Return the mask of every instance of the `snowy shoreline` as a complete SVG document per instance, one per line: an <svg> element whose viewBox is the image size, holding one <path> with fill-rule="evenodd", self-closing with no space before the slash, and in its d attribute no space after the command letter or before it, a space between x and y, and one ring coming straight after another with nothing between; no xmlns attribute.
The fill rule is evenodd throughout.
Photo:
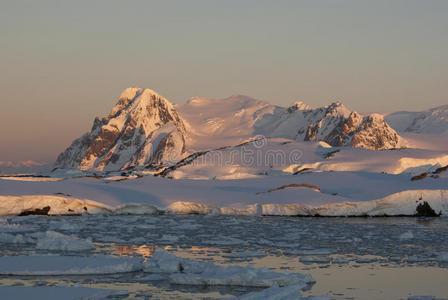
<svg viewBox="0 0 448 300"><path fill-rule="evenodd" d="M397 217L444 216L448 215L448 190L413 190L396 193L380 199L360 202L351 202L331 203L318 206L314 206L297 203L289 204L251 204L241 208L233 207L218 207L211 205L182 201L173 202L164 209L151 204L127 204L115 206L111 206L93 200L72 198L71 196L39 195L9 196L0 196L0 215L4 216L25 215L66 215L98 214L131 215L176 214L223 215L272 216L308 217ZM428 214L428 208L432 214ZM422 206L425 210L421 211Z"/></svg>

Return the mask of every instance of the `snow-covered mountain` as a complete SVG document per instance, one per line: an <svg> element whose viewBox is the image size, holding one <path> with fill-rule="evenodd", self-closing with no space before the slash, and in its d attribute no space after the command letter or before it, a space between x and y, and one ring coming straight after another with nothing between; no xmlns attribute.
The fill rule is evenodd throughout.
<svg viewBox="0 0 448 300"><path fill-rule="evenodd" d="M297 141L324 141L333 146L348 146L378 150L397 148L405 145L405 141L386 123L381 115L375 114L364 116L349 110L338 102L324 107L313 109L302 102L296 102L288 108L278 106L242 95L237 95L218 100L194 97L185 104L175 106L152 90L137 88L129 88L124 91L108 116L102 119L96 118L91 131L74 141L70 147L60 154L55 165L60 168L78 168L82 170L90 170L105 171L131 168L137 166L158 166L176 162L194 152L236 145L260 134L267 137L291 139Z"/></svg>
<svg viewBox="0 0 448 300"><path fill-rule="evenodd" d="M242 95L234 95L224 99L213 99L194 97L184 104L179 104L175 106L176 109L182 117L190 125L189 132L191 138L188 148L196 151L238 144L246 140L254 135L254 124L265 115L273 112L278 107L270 103Z"/></svg>
<svg viewBox="0 0 448 300"><path fill-rule="evenodd" d="M96 118L91 131L74 141L57 159L55 166L61 168L79 168L83 170L116 170L141 165L157 165L162 162L179 160L186 151L186 129L184 123L170 102L152 90L137 88L127 88L121 95L117 103L112 109L109 115L102 119Z"/></svg>
<svg viewBox="0 0 448 300"><path fill-rule="evenodd" d="M255 133L271 137L280 137L292 139L298 141L324 141L333 146L348 146L378 150L397 148L405 146L405 141L386 123L381 115L377 114L362 116L356 112L348 110L341 102L335 102L328 106L312 109L300 103L286 109L277 109L271 114L266 114L259 121L255 123Z"/></svg>
<svg viewBox="0 0 448 300"><path fill-rule="evenodd" d="M193 148L198 145L200 149L223 146L223 140L229 144L235 144L243 140L258 134L270 137L286 138L298 141L324 141L333 146L350 146L378 150L398 148L406 145L405 141L386 123L381 115L377 114L362 116L356 112L348 110L342 103L337 102L324 107L313 109L308 105L301 102L296 102L291 106L287 108L282 107L241 95L237 95L228 98L217 100L202 98L193 98L186 104L176 106L180 114L191 126L195 136ZM216 141L215 145L211 145L212 141Z"/></svg>
<svg viewBox="0 0 448 300"><path fill-rule="evenodd" d="M400 132L426 133L433 134L448 134L448 105L442 106L419 112L410 112L404 111L392 113L385 116L386 121L391 125L391 127Z"/></svg>

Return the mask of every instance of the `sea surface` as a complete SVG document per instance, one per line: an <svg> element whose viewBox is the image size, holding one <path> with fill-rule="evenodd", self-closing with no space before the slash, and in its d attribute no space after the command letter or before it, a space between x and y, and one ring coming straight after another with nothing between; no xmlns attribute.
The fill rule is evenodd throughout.
<svg viewBox="0 0 448 300"><path fill-rule="evenodd" d="M0 256L48 254L86 256L103 255L139 257L147 261L157 247L162 247L179 256L222 265L253 265L258 268L266 267L281 272L310 273L316 281L303 295L327 295L335 299L405 299L413 295L430 295L448 298L448 218L309 218L185 215L114 216L106 215L85 215L81 216L46 216L0 217ZM0 276L0 286L79 286L92 288L125 290L129 293L116 297L126 299L213 299L239 296L260 289L247 287L215 287L172 285L163 280L152 279L142 272L133 272L112 275L44 276ZM91 250L61 249L54 247L37 247L39 233L43 233L52 231L91 242L94 246ZM20 237L12 242L11 237Z"/></svg>

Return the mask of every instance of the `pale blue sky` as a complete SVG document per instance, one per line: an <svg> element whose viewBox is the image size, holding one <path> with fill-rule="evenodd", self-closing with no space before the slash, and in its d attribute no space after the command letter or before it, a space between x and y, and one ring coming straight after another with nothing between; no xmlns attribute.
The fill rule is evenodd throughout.
<svg viewBox="0 0 448 300"><path fill-rule="evenodd" d="M442 0L302 1L225 0L145 1L94 1L0 0L0 160L20 160L29 159L51 161L74 139L89 129L95 116L106 114L115 103L121 90L129 86L147 87L157 91L173 102L182 103L193 96L221 98L236 94L243 94L286 106L297 99L314 106L324 105L339 99L348 107L361 112L423 109L447 103L448 71L448 1Z"/></svg>

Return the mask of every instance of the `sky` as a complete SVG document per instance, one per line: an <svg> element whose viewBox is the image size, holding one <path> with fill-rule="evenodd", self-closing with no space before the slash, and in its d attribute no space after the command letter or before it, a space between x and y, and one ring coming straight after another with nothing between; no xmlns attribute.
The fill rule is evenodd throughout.
<svg viewBox="0 0 448 300"><path fill-rule="evenodd" d="M125 87L136 86L153 89L174 103L184 103L193 96L224 98L238 93L285 106L300 100L315 107L341 100L348 108L362 112L385 112L401 110L421 110L447 103L448 71L448 1L442 0L352 0L315 0L311 1L289 0L226 0L96 1L0 0L0 161L34 160L51 162L75 139L90 129L94 118L108 113Z"/></svg>

